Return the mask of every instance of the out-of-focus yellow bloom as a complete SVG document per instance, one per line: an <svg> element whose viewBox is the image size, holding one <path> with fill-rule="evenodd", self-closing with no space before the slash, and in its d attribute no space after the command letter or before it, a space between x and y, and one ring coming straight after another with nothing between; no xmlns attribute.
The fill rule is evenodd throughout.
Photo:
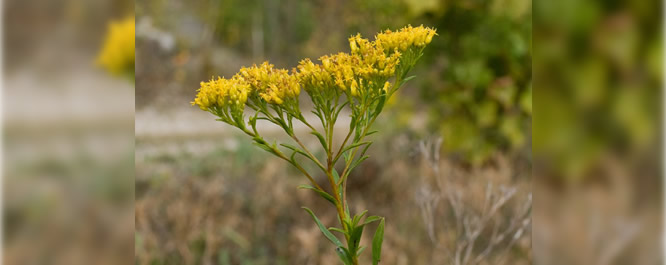
<svg viewBox="0 0 666 265"><path fill-rule="evenodd" d="M219 77L216 79L212 79L207 82L200 82L201 86L195 99L192 105L198 105L203 110L207 110L216 108L224 109L232 106L241 107L246 103L249 93L251 92L250 85L236 76L234 78L228 79Z"/></svg>
<svg viewBox="0 0 666 265"><path fill-rule="evenodd" d="M377 46L380 46L389 52L397 49L403 52L412 47L422 48L429 44L436 33L436 30L422 25L418 27L413 27L410 25L395 32L388 30L382 33L377 34L376 39Z"/></svg>
<svg viewBox="0 0 666 265"><path fill-rule="evenodd" d="M109 25L109 30L107 34L101 51L97 59L97 63L113 74L134 73L135 55L135 21L134 17L129 17L120 21L112 21Z"/></svg>
<svg viewBox="0 0 666 265"><path fill-rule="evenodd" d="M258 66L254 65L251 67L243 67L238 74L238 77L242 79L250 85L252 90L253 91L269 104L275 104L279 105L288 100L293 100L297 99L300 93L300 85L296 76L290 75L288 70L282 69L278 69L274 68L274 65L265 62Z"/></svg>

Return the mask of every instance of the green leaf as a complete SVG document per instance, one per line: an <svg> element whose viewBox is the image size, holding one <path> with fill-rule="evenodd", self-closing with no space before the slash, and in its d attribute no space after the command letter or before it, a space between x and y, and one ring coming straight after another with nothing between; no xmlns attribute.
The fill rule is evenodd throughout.
<svg viewBox="0 0 666 265"><path fill-rule="evenodd" d="M280 145L289 149L293 151L297 151L295 152L301 151L300 148L297 147L293 145L289 144L281 143Z"/></svg>
<svg viewBox="0 0 666 265"><path fill-rule="evenodd" d="M413 75L408 77L407 76L404 80L403 78L402 84L403 84L415 78L417 76Z"/></svg>
<svg viewBox="0 0 666 265"><path fill-rule="evenodd" d="M367 218L363 224L364 225L366 225L379 220L382 219L381 217L377 216L371 216Z"/></svg>
<svg viewBox="0 0 666 265"><path fill-rule="evenodd" d="M255 141L256 142L252 143L259 147L270 153L277 155L274 150L269 147L262 139L261 142L260 142L255 139Z"/></svg>
<svg viewBox="0 0 666 265"><path fill-rule="evenodd" d="M250 124L252 128L254 133L257 134L258 134L258 132L256 128L256 124L259 112L258 114L258 112L254 114L256 115L250 117L249 120L249 124Z"/></svg>
<svg viewBox="0 0 666 265"><path fill-rule="evenodd" d="M290 144L281 143L280 145L289 149L308 158L309 158L309 155L299 148Z"/></svg>
<svg viewBox="0 0 666 265"><path fill-rule="evenodd" d="M386 101L386 94L382 94L379 98L379 101L377 105L373 114L373 116L377 116L383 109L384 105Z"/></svg>
<svg viewBox="0 0 666 265"><path fill-rule="evenodd" d="M366 155L367 156L364 156L355 161L348 171L349 172L350 172L362 162L368 158L370 157Z"/></svg>
<svg viewBox="0 0 666 265"><path fill-rule="evenodd" d="M319 140L321 144L324 148L327 153L328 153L328 149L325 138L318 132L314 131L312 131L311 134L315 135Z"/></svg>
<svg viewBox="0 0 666 265"><path fill-rule="evenodd" d="M337 247L335 250L341 260L346 265L352 265L352 262L351 257L349 252L346 248L342 247Z"/></svg>
<svg viewBox="0 0 666 265"><path fill-rule="evenodd" d="M343 245L338 238L333 235L321 222L310 209L306 207L301 207L305 210L312 216L319 228L322 233L333 243L338 247L342 247ZM383 227L382 229L382 234L383 232Z"/></svg>
<svg viewBox="0 0 666 265"><path fill-rule="evenodd" d="M296 161L294 159L296 153L300 154L309 159L323 170L326 170L317 164L317 163L311 156L306 153L301 149L295 146L288 144L281 143L280 145L289 149L293 151L294 152L291 156L291 158L292 162L296 163Z"/></svg>
<svg viewBox="0 0 666 265"><path fill-rule="evenodd" d="M373 254L372 252L373 260L373 265L377 265L379 262L381 258L381 249L383 241L384 232L384 228L385 222L384 218L381 218L381 221L375 233L373 240L372 246Z"/></svg>
<svg viewBox="0 0 666 265"><path fill-rule="evenodd" d="M340 177L337 171L337 169L336 171L333 167L332 172L332 174L336 183L338 182Z"/></svg>
<svg viewBox="0 0 666 265"><path fill-rule="evenodd" d="M356 115L351 115L350 123L349 127L350 129L350 133L356 126L356 124L357 120Z"/></svg>
<svg viewBox="0 0 666 265"><path fill-rule="evenodd" d="M323 125L324 121L325 122L322 116L319 112L320 111L310 111L314 114L319 118Z"/></svg>
<svg viewBox="0 0 666 265"><path fill-rule="evenodd" d="M336 203L336 202L333 196L322 190L316 188L310 185L303 184L298 186L299 189L307 189L315 191L317 193L323 198L335 205Z"/></svg>
<svg viewBox="0 0 666 265"><path fill-rule="evenodd" d="M296 166L297 164L296 160L295 159L295 154L296 156L297 152L292 152L292 153L290 157L290 161L292 165Z"/></svg>
<svg viewBox="0 0 666 265"><path fill-rule="evenodd" d="M367 214L367 212L369 211L365 210L360 214L355 216L354 217L352 225L355 226L359 223L360 219L366 214Z"/></svg>
<svg viewBox="0 0 666 265"><path fill-rule="evenodd" d="M357 254L356 256L358 256L356 257L360 256L363 251L366 247L367 246L362 246L358 249Z"/></svg>
<svg viewBox="0 0 666 265"><path fill-rule="evenodd" d="M366 137L376 133L378 132L378 130L375 130L371 131L365 134L367 135L365 135Z"/></svg>
<svg viewBox="0 0 666 265"><path fill-rule="evenodd" d="M344 235L348 235L349 234L345 231L341 229L334 227L329 227L331 228L327 228L331 231L333 231L341 233Z"/></svg>
<svg viewBox="0 0 666 265"><path fill-rule="evenodd" d="M349 146L345 147L342 151L343 153L349 151L349 150L366 144L370 144L373 142L367 141L363 142L355 143Z"/></svg>
<svg viewBox="0 0 666 265"><path fill-rule="evenodd" d="M364 229L364 225L360 225L362 226L355 227L351 233L350 237L349 248L350 246L350 251L355 252L358 247L360 243L361 237Z"/></svg>
<svg viewBox="0 0 666 265"><path fill-rule="evenodd" d="M345 102L341 105L340 106L336 111L334 115L333 120L337 120L337 118L339 114L343 108L345 106L350 102L347 102L349 101Z"/></svg>

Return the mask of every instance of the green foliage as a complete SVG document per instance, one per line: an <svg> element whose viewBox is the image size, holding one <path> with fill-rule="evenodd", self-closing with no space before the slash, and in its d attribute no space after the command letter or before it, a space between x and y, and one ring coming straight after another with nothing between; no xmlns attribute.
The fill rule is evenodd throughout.
<svg viewBox="0 0 666 265"><path fill-rule="evenodd" d="M384 229L384 225L385 223L384 218L381 218L381 221L375 233L375 235L373 239L373 265L377 265L380 262L381 258L381 248L383 241Z"/></svg>
<svg viewBox="0 0 666 265"><path fill-rule="evenodd" d="M430 126L441 133L444 139L444 150L459 154L468 161L474 164L483 163L493 152L519 150L529 147L528 135L532 117L531 106L531 0L494 0L483 2L477 1L472 4L468 1L440 1L441 6L434 6L427 10L436 16L429 18L440 31L441 37L433 41L434 48L429 50L425 57L438 73L420 84L422 98L433 107L430 112Z"/></svg>
<svg viewBox="0 0 666 265"><path fill-rule="evenodd" d="M566 0L562 1L538 1L535 6L535 23L538 27L534 34L535 46L535 80L540 91L535 94L534 101L538 107L539 118L534 121L534 156L550 162L549 168L542 171L568 182L582 181L590 172L597 176L595 169L619 154L624 162L634 155L640 160L639 164L644 165L646 157L656 158L654 143L658 142L663 80L662 63L663 32L661 11L648 1L617 3L613 1L585 1Z"/></svg>

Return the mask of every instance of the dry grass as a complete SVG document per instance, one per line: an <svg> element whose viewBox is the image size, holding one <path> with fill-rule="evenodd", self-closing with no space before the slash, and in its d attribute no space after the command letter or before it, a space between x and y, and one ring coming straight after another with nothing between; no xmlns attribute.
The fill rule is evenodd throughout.
<svg viewBox="0 0 666 265"><path fill-rule="evenodd" d="M306 191L296 189L304 180L285 163L263 154L260 150L240 140L234 149L217 148L202 154L179 153L165 154L137 159L136 238L136 264L337 264L336 253L325 244L320 233L300 206L307 206L315 210L325 224L334 225L336 212L322 199ZM412 141L403 135L388 145L381 139L372 149L371 157L350 178L349 194L353 209L376 209L373 214L386 216L387 222L382 264L451 264L451 257L442 251L456 241L454 235L464 231L454 228L458 220L450 215L450 209L442 201L431 214L436 222L424 222L422 217L424 184L434 190L440 188L424 173L428 163L418 156L418 141ZM493 220L504 223L526 216L510 211L522 201L515 199L529 192L529 171L513 172L506 161L480 169L471 170L455 163L442 161L441 168L458 172L462 178L455 183L455 189L473 201L482 201L489 180L498 185L510 185L520 191L493 216ZM525 229L523 234L503 256L511 264L531 264L529 229ZM485 230L477 236L477 242L487 242L494 237ZM361 244L369 246L372 234L365 234ZM476 257L484 249L474 250ZM494 264L485 259L480 264ZM319 181L324 181L324 176L317 176ZM364 265L371 260L361 260Z"/></svg>

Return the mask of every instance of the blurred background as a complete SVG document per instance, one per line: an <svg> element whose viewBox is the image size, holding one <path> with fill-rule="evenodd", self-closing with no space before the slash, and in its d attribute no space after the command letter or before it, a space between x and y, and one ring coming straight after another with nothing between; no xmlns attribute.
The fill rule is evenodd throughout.
<svg viewBox="0 0 666 265"><path fill-rule="evenodd" d="M438 33L413 72L417 77L400 90L377 123L378 132L368 160L350 176L349 196L353 211L370 210L371 214L387 217L383 264L531 264L531 148L532 84L531 65L532 4L530 0L451 1L425 0L266 1L262 0L138 0L136 6L136 258L137 264L338 264L337 257L301 206L311 207L327 225L334 225L336 212L318 197L295 188L306 180L293 168L252 145L251 140L224 123L216 122L211 114L190 105L201 82L217 76L230 77L242 67L269 61L280 68L291 69L304 57L316 59L323 55L349 51L348 38L357 33L371 39L380 31L401 28L409 24L436 27ZM269 138L286 140L277 127L264 128ZM317 139L300 131L316 151ZM343 139L346 133L345 122L336 130ZM372 233L368 232L361 244L370 245ZM324 184L325 175L314 176Z"/></svg>
<svg viewBox="0 0 666 265"><path fill-rule="evenodd" d="M280 68L294 68L300 59L348 50L347 37L358 32L370 39L381 30L421 24L439 29L413 73L418 76L402 88L378 120L369 159L350 176L349 193L352 210L366 209L387 219L382 264L663 264L663 185L662 174L663 5L660 1L402 0L309 0L113 0L8 0L3 2L3 263L14 264L337 264L337 257L301 206L312 208L326 225L335 223L335 211L318 197L295 187L305 182L297 171L252 145L249 139L190 104L201 81L220 75L230 77L241 67L268 60ZM268 138L283 139L279 131L266 130ZM538 118L532 123L533 100ZM367 234L361 244L371 244ZM317 146L315 138L305 144Z"/></svg>
<svg viewBox="0 0 666 265"><path fill-rule="evenodd" d="M533 7L534 15L533 45L534 49L533 70L536 89L533 98L535 117L533 125L533 145L535 206L533 213L533 250L538 264L663 264L663 155L663 21L663 1L564 1L536 1Z"/></svg>
<svg viewBox="0 0 666 265"><path fill-rule="evenodd" d="M3 264L61 264L65 265L112 264L129 264L133 263L134 132L134 83L133 79L134 51L133 23L134 1L67 0L43 1L33 0L3 0L3 78L2 82L3 142ZM103 56L114 60L99 60Z"/></svg>

